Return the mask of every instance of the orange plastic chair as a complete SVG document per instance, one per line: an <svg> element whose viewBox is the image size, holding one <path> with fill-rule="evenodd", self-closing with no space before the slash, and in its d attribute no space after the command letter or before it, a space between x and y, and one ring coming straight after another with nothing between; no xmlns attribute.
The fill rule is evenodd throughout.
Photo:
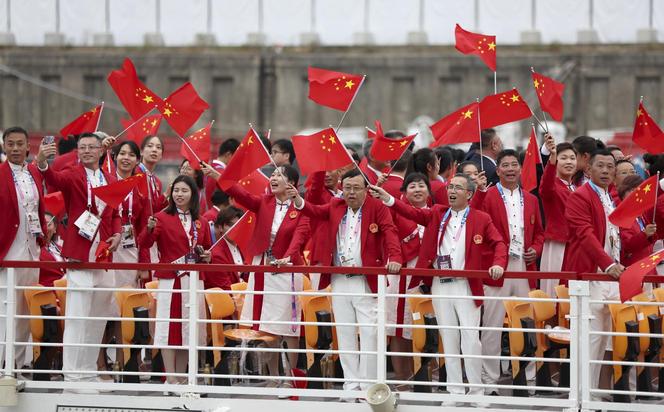
<svg viewBox="0 0 664 412"><path fill-rule="evenodd" d="M60 312L63 316L66 312L66 290L54 290L59 303ZM65 288L67 287L67 279L63 277L63 278L54 281L53 283L54 287Z"/></svg>
<svg viewBox="0 0 664 412"><path fill-rule="evenodd" d="M134 318L134 309L140 307L144 307L148 310L150 302L149 293L145 292L137 292L120 290L115 292L116 301L122 318ZM135 327L135 320L121 320L121 327L122 343L126 345L131 344L134 337ZM123 348L124 358L126 360L130 359L131 348Z"/></svg>
<svg viewBox="0 0 664 412"><path fill-rule="evenodd" d="M41 306L50 304L57 307L57 299L51 290L24 290L24 294L31 317L32 316L42 316L42 311ZM41 344L44 331L44 319L30 319L30 328L33 342ZM41 347L38 345L33 345L33 359L38 359L41 354ZM62 321L60 321L60 328L62 332ZM41 283L35 286L42 286Z"/></svg>
<svg viewBox="0 0 664 412"><path fill-rule="evenodd" d="M216 293L206 293L205 297L210 313L210 319L218 321L233 315L235 311L235 304L230 294ZM212 340L212 345L215 347L221 347L225 346L225 340L223 323L215 323L209 323L210 327ZM214 364L216 366L221 361L222 355L220 350L213 350ZM221 288L212 288L207 291L221 291Z"/></svg>
<svg viewBox="0 0 664 412"><path fill-rule="evenodd" d="M569 315L570 309L570 305L569 301L565 302L558 302L558 325L564 327L569 328L569 321L566 317ZM557 298L562 299L569 299L569 290L567 286L562 285L558 285L555 289Z"/></svg>
<svg viewBox="0 0 664 412"><path fill-rule="evenodd" d="M613 343L612 358L615 361L632 361L636 360L639 352L638 346L639 338L624 336L612 336L612 345ZM634 306L623 304L608 304L611 315L613 328L613 332L627 332L626 322L637 322L637 314ZM614 390L629 390L629 382L628 373L631 365L613 365ZM630 397L625 395L618 395L614 394L614 401L619 402L630 402ZM630 342L633 350L630 352Z"/></svg>
<svg viewBox="0 0 664 412"><path fill-rule="evenodd" d="M241 293L232 294L232 297L235 302L236 311L235 316L236 319L239 319L242 311L244 301L246 295ZM247 282L241 281L242 282L235 283L231 285L231 290L236 291L246 291L248 286Z"/></svg>
<svg viewBox="0 0 664 412"><path fill-rule="evenodd" d="M533 308L530 302L511 301L503 301L506 312L508 318L509 328L522 328L522 318L528 318L535 319ZM525 337L528 332L516 331L508 331L511 356L523 356L526 348ZM527 385L525 373L525 369L529 362L526 360L512 360L513 385ZM527 390L519 389L513 389L513 396L527 396Z"/></svg>

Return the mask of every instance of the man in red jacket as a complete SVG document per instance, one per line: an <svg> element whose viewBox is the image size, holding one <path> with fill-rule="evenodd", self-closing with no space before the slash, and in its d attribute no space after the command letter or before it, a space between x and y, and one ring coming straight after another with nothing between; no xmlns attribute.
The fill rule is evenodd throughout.
<svg viewBox="0 0 664 412"><path fill-rule="evenodd" d="M301 209L303 214L313 219L328 222L325 241L321 246L321 256L325 256L324 265L355 267L370 266L377 267L386 266L389 273L398 273L401 267L401 252L397 231L388 208L378 200L368 197L366 183L359 170L353 169L342 176L343 199L334 198L326 205L315 205L302 199L294 186L289 189L289 197L293 198L296 209ZM376 298L368 296L332 296L332 307L336 322L344 323L377 324L377 309ZM376 379L377 357L372 355L341 354L340 357L345 379L344 390L368 389L370 383L358 383L355 379ZM331 282L333 293L377 293L377 280L375 276L330 274L323 274L321 278L319 288L325 288ZM357 328L353 326L337 326L338 346L341 351L357 351ZM359 330L361 351L368 352L377 350L377 332L375 326L361 326Z"/></svg>
<svg viewBox="0 0 664 412"><path fill-rule="evenodd" d="M0 216L0 227L4 230L0 240L0 260L12 260L39 261L40 251L38 241L46 232L41 175L34 165L26 165L26 157L29 150L28 135L26 131L18 126L4 130L3 139L8 161L0 165ZM6 315L6 287L8 283L8 275L13 274L15 286L26 286L38 283L38 270L33 268L18 268L14 269L0 268L0 315ZM15 319L15 342L27 342L30 336L29 319ZM18 290L15 295L16 315L29 315L29 311L25 300L23 290ZM26 345L16 345L15 350L15 365L21 369L25 364ZM0 341L4 342L6 335L6 318L0 318ZM0 363L5 361L5 343L0 345Z"/></svg>
<svg viewBox="0 0 664 412"><path fill-rule="evenodd" d="M56 154L55 144L41 145L36 158L39 168L47 183L63 194L70 222L65 233L62 256L70 261L95 262L101 240L109 244L108 251L112 254L120 243L121 222L118 212L109 207L102 201L91 194L92 188L109 184L115 181L115 177L99 168L99 160L103 152L101 138L94 134L83 134L78 141L78 153L80 164L64 171L57 172L50 169L46 161L47 157ZM110 315L109 309L112 296L111 292L78 291L71 288L113 287L113 271L81 269L70 269L67 275L66 316L104 317ZM66 319L63 342L70 345L83 344L97 344L101 342L106 321ZM93 371L97 369L96 361L99 349L94 347L65 346L63 350L63 370ZM65 381L88 381L97 379L95 374L71 373L64 372ZM113 143L114 138L107 138L104 142L106 147ZM75 389L77 393L94 393L95 391Z"/></svg>
<svg viewBox="0 0 664 412"><path fill-rule="evenodd" d="M590 155L589 168L590 180L568 197L565 215L569 225L569 238L562 269L579 273L604 272L617 279L626 268L619 262L621 249L619 229L606 218L615 208L608 188L615 176L615 159L607 149L598 149ZM619 300L618 282L591 281L590 286L591 300ZM611 321L607 304L592 304L590 327L592 331L611 331ZM590 357L594 360L602 360L608 343L608 336L590 335ZM602 365L590 364L590 376L592 387L597 388Z"/></svg>
<svg viewBox="0 0 664 412"><path fill-rule="evenodd" d="M469 201L475 190L475 185L468 176L459 174L453 177L447 186L449 207L437 204L430 208L416 208L394 198L381 188L372 187L384 203L400 214L425 227L416 267L455 270L482 270L483 252L490 251L492 256L489 274L494 279L500 278L507 263L507 249L504 241L487 214L469 207ZM476 328L480 326L482 286L481 280L476 278L468 279L449 276L415 277L411 280L411 287L422 281L431 287L432 295L457 296L477 296L478 300L462 299L446 299L434 298L433 303L438 325L455 327ZM445 329L441 331L445 354L480 356L482 351L478 329L461 330ZM455 394L465 394L465 387L453 385L463 383L463 374L460 358L446 358L448 392ZM482 360L477 358L464 358L464 365L469 384L482 385ZM468 395L481 395L484 390L480 387L470 387ZM456 402L449 402L444 406L456 406ZM476 404L479 408L485 405Z"/></svg>
<svg viewBox="0 0 664 412"><path fill-rule="evenodd" d="M497 167L496 171L500 182L485 192L478 192L471 204L489 214L508 247L508 271L537 271L536 259L541 255L544 239L538 200L534 195L522 190L519 184L521 173L521 168L516 151L507 149L500 152L496 159ZM486 296L498 296L503 297L516 296L527 297L530 290L536 288L536 280L516 279L501 279L497 281L485 280L484 292ZM502 300L486 300L484 304L483 327L501 327L504 321L505 311ZM482 350L484 355L499 356L501 351L501 332L484 330L482 334ZM500 361L496 359L485 359L483 363L484 383L496 385L500 376ZM527 380L533 380L535 376L535 368L533 362L526 371ZM496 392L496 388L487 388L488 393ZM487 262L491 256L486 256Z"/></svg>

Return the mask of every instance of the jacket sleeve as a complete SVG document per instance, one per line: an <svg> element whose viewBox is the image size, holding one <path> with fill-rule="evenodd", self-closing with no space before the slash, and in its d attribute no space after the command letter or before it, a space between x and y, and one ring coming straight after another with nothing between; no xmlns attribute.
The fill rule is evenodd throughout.
<svg viewBox="0 0 664 412"><path fill-rule="evenodd" d="M487 223L485 227L485 236L488 240L488 246L494 251L493 256L492 265L496 266L500 266L504 269L508 268L507 267L507 263L508 259L507 255L507 246L496 228L489 217Z"/></svg>
<svg viewBox="0 0 664 412"><path fill-rule="evenodd" d="M311 237L310 219L306 215L300 217L299 221L284 257L291 257L291 262L296 263L301 263L301 253L304 247Z"/></svg>
<svg viewBox="0 0 664 412"><path fill-rule="evenodd" d="M329 218L330 204L321 205L317 205L310 203L312 202L305 201L302 209L301 210L303 214L311 219L328 220Z"/></svg>
<svg viewBox="0 0 664 412"><path fill-rule="evenodd" d="M631 254L632 254L636 251L650 247L655 241L655 236L648 238L644 232L640 230L633 230L636 228L633 227L628 229L620 229L621 246L621 250L625 256Z"/></svg>
<svg viewBox="0 0 664 412"><path fill-rule="evenodd" d="M542 200L550 200L555 198L556 192L556 166L550 163L547 163L544 169L542 177L540 184L539 189L540 196Z"/></svg>
<svg viewBox="0 0 664 412"><path fill-rule="evenodd" d="M305 194L305 200L314 204L323 204L323 195L325 188L324 183L325 175L326 171L320 171L312 173L311 178L311 184L308 191Z"/></svg>
<svg viewBox="0 0 664 412"><path fill-rule="evenodd" d="M432 215L432 209L424 208L417 208L407 204L401 200L394 198L394 203L391 207L396 213L423 226L428 225Z"/></svg>
<svg viewBox="0 0 664 412"><path fill-rule="evenodd" d="M151 233L147 228L140 233L138 240L138 244L139 248L147 250L150 249L159 237L162 230L162 223L157 217L157 223Z"/></svg>
<svg viewBox="0 0 664 412"><path fill-rule="evenodd" d="M583 239L585 252L590 258L594 262L603 270L615 262L604 250L604 246L600 243L595 234L591 216L592 206L583 196L574 194L568 197L567 206L565 210L565 217L568 222L570 230L575 232L574 236Z"/></svg>
<svg viewBox="0 0 664 412"><path fill-rule="evenodd" d="M377 213L377 218L381 231L384 235L384 245L389 262L395 262L402 263L402 255L400 246L400 242L397 229L393 222L392 217L387 207L378 201L377 203L378 208Z"/></svg>
<svg viewBox="0 0 664 412"><path fill-rule="evenodd" d="M72 175L71 171L54 171L50 166L44 171L39 170L48 185L60 191L64 194L68 193L72 185L72 181L71 177Z"/></svg>
<svg viewBox="0 0 664 412"><path fill-rule="evenodd" d="M257 213L260 208L261 202L261 197L250 193L241 187L237 184L233 184L226 192L227 194L233 198L240 204L255 213Z"/></svg>
<svg viewBox="0 0 664 412"><path fill-rule="evenodd" d="M531 247L537 252L537 256L541 256L543 248L544 238L544 230L542 225L542 221L540 209L538 203L536 203L535 216L534 238Z"/></svg>
<svg viewBox="0 0 664 412"><path fill-rule="evenodd" d="M473 208L478 209L476 210L486 211L486 208L484 206L484 201L488 192L489 191L485 191L477 190L474 194L470 202L470 206Z"/></svg>

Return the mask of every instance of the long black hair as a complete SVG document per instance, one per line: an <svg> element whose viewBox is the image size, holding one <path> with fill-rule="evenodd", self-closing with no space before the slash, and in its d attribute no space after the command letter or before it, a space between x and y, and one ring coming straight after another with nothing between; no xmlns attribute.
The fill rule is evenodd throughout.
<svg viewBox="0 0 664 412"><path fill-rule="evenodd" d="M168 205L165 210L167 214L174 215L177 213L177 208L173 199L173 190L176 184L182 182L188 185L192 193L190 201L190 211L193 221L198 220L200 211L199 191L193 178L184 175L180 175L175 178L170 187L168 197Z"/></svg>
<svg viewBox="0 0 664 412"><path fill-rule="evenodd" d="M428 164L435 168L435 164L437 157L433 150L429 148L422 148L413 153L411 157L410 162L406 170L406 176L412 173L417 172L421 173L428 177L429 172L427 169Z"/></svg>

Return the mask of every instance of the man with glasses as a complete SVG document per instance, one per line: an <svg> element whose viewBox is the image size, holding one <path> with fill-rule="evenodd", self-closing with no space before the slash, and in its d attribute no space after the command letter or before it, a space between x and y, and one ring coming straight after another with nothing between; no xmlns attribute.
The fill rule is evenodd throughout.
<svg viewBox="0 0 664 412"><path fill-rule="evenodd" d="M117 210L107 207L104 202L92 195L92 188L106 185L114 182L116 177L99 168L99 161L102 154L102 139L95 134L88 133L81 136L78 142L79 164L59 173L48 168L47 158L56 154L55 143L41 145L36 158L38 167L47 183L63 194L70 222L65 232L62 254L68 261L83 262L94 262L101 241L107 242L109 253L115 251L120 241L121 224ZM99 348L70 346L80 344L97 344L101 342L106 320L88 320L66 319L63 340L63 366L65 381L96 381L96 375L69 371L95 371ZM67 275L66 316L99 317L108 316L112 296L111 292L81 291L73 288L113 287L112 272L93 269L69 269ZM80 389L71 389L77 393L96 393L96 391ZM104 147L113 143L114 138L106 138Z"/></svg>
<svg viewBox="0 0 664 412"><path fill-rule="evenodd" d="M522 190L520 186L521 168L517 152L511 149L501 150L496 159L498 183L484 192L478 192L471 205L489 214L508 248L508 271L537 271L537 258L541 255L544 238L538 199L532 194ZM504 297L516 296L527 297L530 290L536 288L536 279L505 279L485 280L484 291L485 296ZM502 300L486 300L484 304L483 326L500 328L504 323L505 309ZM483 355L499 356L501 352L501 330L483 330L482 335L482 347ZM485 359L483 365L484 384L496 385L500 376L500 359ZM526 370L526 377L531 382L535 377L535 366L532 362ZM486 389L489 394L497 394L497 387Z"/></svg>
<svg viewBox="0 0 664 412"><path fill-rule="evenodd" d="M398 273L401 268L401 251L398 235L388 208L376 200L367 196L367 187L364 178L358 169L352 169L342 176L343 199L333 198L326 205L315 205L310 202L305 202L294 187L290 187L288 195L294 199L295 207L311 218L327 222L326 227L325 241L321 243L320 255L326 258L320 262L326 266L363 267L386 267L389 273ZM375 326L377 322L377 304L375 296L332 296L332 306L336 323L358 323L372 326L359 326L359 349L357 342L357 326L337 326L338 348L342 351L355 351L360 350L365 353L377 350L377 332ZM376 379L377 367L377 355L359 355L341 353L340 358L345 380L344 390L366 390L372 384L364 382L360 383L356 379ZM331 283L333 293L377 293L377 276L333 274L322 274L318 288L323 289Z"/></svg>
<svg viewBox="0 0 664 412"><path fill-rule="evenodd" d="M416 268L448 270L483 270L483 255L488 252L491 256L490 278L499 279L507 262L507 249L504 241L487 214L470 207L469 202L475 191L475 185L467 175L457 174L449 182L447 189L449 207L437 204L430 208L416 208L390 195L383 189L375 186L371 187L372 193L399 214L425 227ZM438 325L456 327L479 328L482 299L443 299L433 297L433 303ZM441 275L434 277L412 277L410 288L423 283L430 288L432 295L479 297L484 295L481 280ZM478 329L441 329L445 354L477 356L481 355L482 349ZM444 360L447 371L447 388L451 394L465 394L460 357L449 357ZM482 361L477 358L465 358L464 363L468 384L477 385L482 384ZM482 395L482 388L470 387L468 395ZM444 406L456 406L457 402L446 402ZM481 407L485 405L477 403L473 406Z"/></svg>
<svg viewBox="0 0 664 412"><path fill-rule="evenodd" d="M0 165L0 211L0 225L3 229L3 234L0 238L0 260L38 261L40 256L40 247L36 242L46 234L46 225L44 221L44 211L42 181L42 176L34 165L27 164L26 159L29 150L28 135L25 129L18 127L12 127L5 130L2 137L8 161ZM38 270L31 268L0 268L0 315L6 315L6 289L9 271L14 272L14 285L21 286L33 285L39 281ZM15 319L15 342L27 342L30 335L29 319ZM15 295L16 315L30 315L24 296L24 290L18 290ZM26 345L16 345L15 350L15 363L20 370L25 364ZM0 342L6 342L6 320L3 316L0 320ZM5 343L0 343L0 365L5 361ZM6 364L7 369L15 366Z"/></svg>

